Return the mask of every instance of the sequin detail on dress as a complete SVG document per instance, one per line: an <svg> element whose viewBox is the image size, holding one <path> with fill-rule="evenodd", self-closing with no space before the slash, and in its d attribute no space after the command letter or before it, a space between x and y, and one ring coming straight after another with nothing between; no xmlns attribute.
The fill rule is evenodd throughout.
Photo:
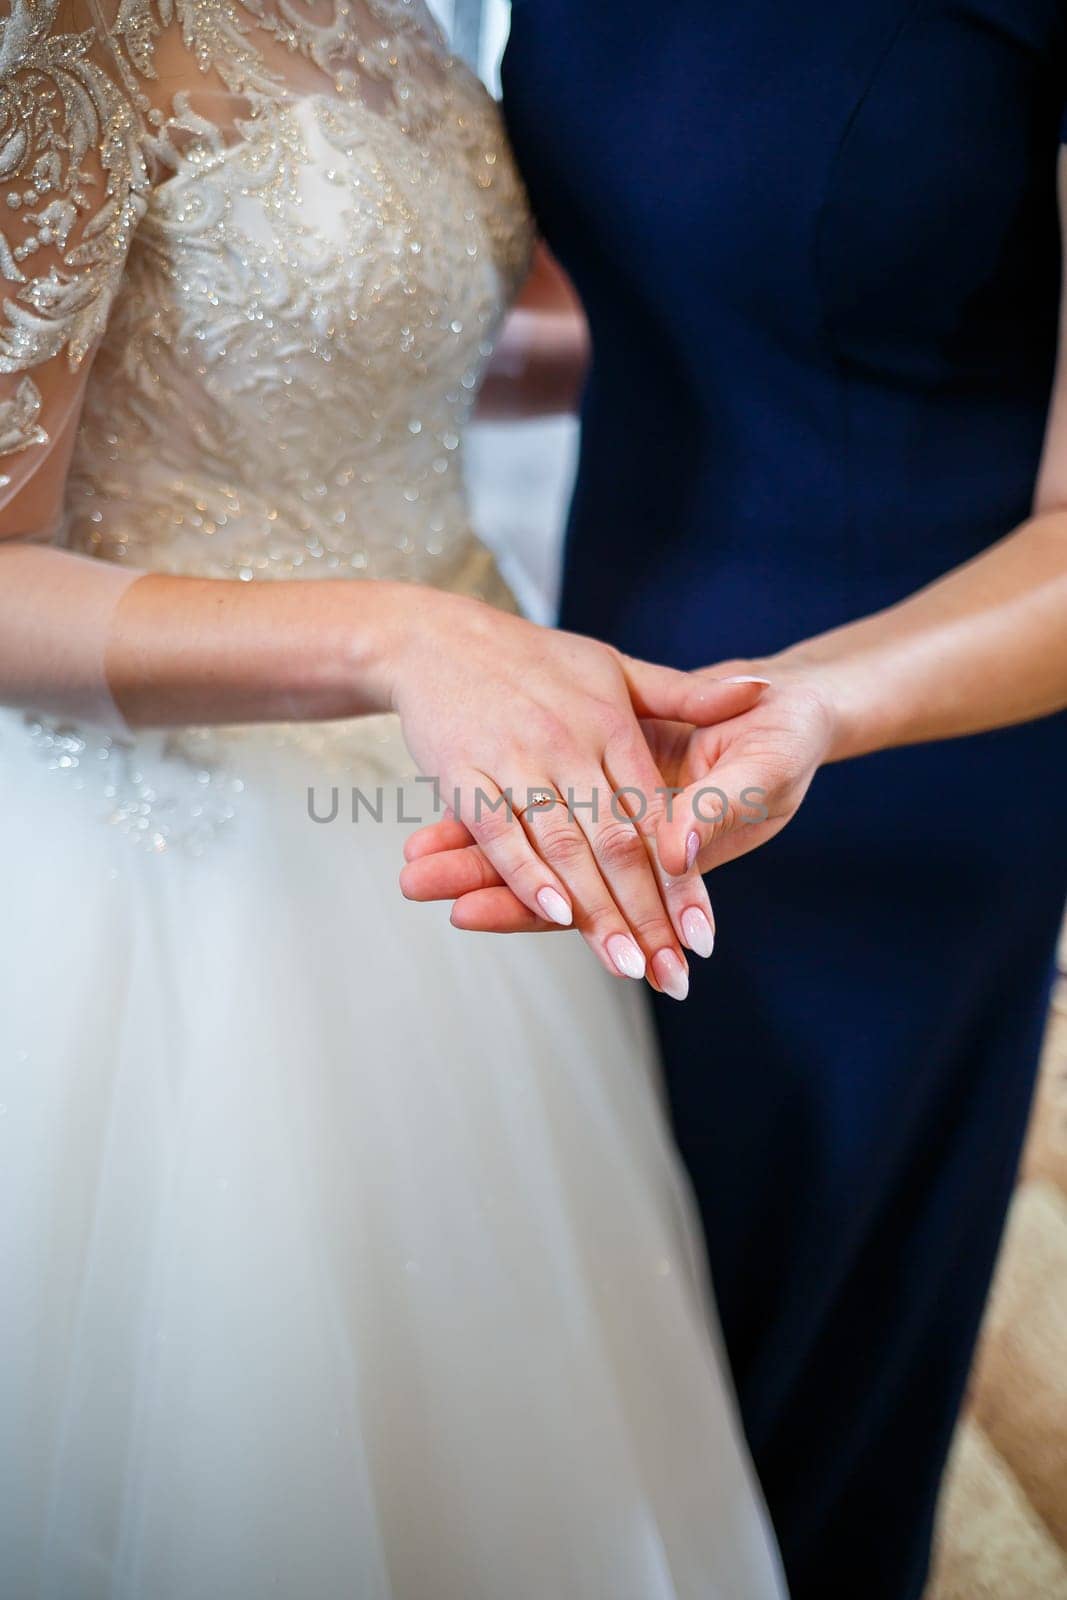
<svg viewBox="0 0 1067 1600"><path fill-rule="evenodd" d="M197 765L194 747L188 742L180 752L169 749L166 736L155 735L129 747L112 738L101 739L88 730L67 729L41 721L30 721L30 737L40 759L50 770L67 774L74 788L85 794L99 820L118 830L137 846L158 855L176 848L198 856L236 816L244 781L218 766L206 753L204 763Z"/></svg>

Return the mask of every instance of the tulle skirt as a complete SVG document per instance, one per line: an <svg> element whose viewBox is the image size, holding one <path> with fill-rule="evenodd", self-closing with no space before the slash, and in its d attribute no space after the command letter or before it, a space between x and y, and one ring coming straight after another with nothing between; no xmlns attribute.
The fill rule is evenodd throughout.
<svg viewBox="0 0 1067 1600"><path fill-rule="evenodd" d="M0 713L0 1107L0 1593L4 1600L692 1600L768 1600L782 1593L779 1567L725 1378L690 1205L665 1126L641 992L604 975L573 935L503 940L455 933L443 908L404 904L395 885L410 816L432 814L426 788L396 789L409 764L388 719L338 737L269 730L237 739L143 737L130 752Z"/></svg>

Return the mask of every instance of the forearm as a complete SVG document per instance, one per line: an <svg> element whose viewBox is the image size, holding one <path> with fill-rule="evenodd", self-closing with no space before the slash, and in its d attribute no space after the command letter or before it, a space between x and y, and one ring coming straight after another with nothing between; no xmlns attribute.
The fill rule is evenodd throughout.
<svg viewBox="0 0 1067 1600"><path fill-rule="evenodd" d="M53 550L0 544L0 703L60 714L82 711L102 681L128 725L140 727L343 718L387 710L391 702L390 666L406 630L417 625L421 592L399 584L338 580L251 583L149 574L116 591L114 568Z"/></svg>
<svg viewBox="0 0 1067 1600"><path fill-rule="evenodd" d="M811 681L830 700L835 731L829 759L838 760L886 747L958 736L1041 717L1067 706L1067 512L1057 510L1034 518L985 553L892 608L794 646L765 663L770 677L796 674Z"/></svg>
<svg viewBox="0 0 1067 1600"><path fill-rule="evenodd" d="M569 309L546 311L519 309L507 320L479 397L478 415L481 420L516 420L577 412L589 362L590 347L586 325L580 313Z"/></svg>

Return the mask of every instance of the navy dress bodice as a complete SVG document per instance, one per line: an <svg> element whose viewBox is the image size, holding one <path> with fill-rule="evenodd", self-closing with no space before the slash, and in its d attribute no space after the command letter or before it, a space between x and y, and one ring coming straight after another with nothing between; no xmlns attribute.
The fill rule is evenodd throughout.
<svg viewBox="0 0 1067 1600"><path fill-rule="evenodd" d="M1067 4L1052 0L668 0L515 0L503 89L508 124L541 227L584 297L595 344L566 562L563 622L637 655L686 667L766 654L895 602L989 546L1030 515L1056 355L1061 278L1055 167L1067 79ZM748 1431L798 1600L917 1600L923 1585L936 1487L967 1370L1025 1124L1067 876L1067 732L1063 717L965 740L880 754L822 771L796 821L773 843L712 876L720 945L683 1008L662 1003L659 1019L677 1133L702 1208L722 1320Z"/></svg>

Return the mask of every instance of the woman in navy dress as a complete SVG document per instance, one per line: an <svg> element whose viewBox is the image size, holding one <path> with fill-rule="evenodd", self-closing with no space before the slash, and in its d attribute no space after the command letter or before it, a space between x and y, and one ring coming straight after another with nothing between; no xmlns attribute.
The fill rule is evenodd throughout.
<svg viewBox="0 0 1067 1600"><path fill-rule="evenodd" d="M655 10L634 0L515 0L503 95L511 134L545 237L571 273L589 314L595 356L584 402L584 446L568 546L562 622L648 660L766 675L774 684L755 711L701 738L679 780L716 784L729 794L728 821L696 826L682 801L659 840L666 867L681 872L688 844L710 879L721 937L715 959L695 972L688 1006L656 997L675 1125L703 1213L717 1297L745 1421L797 1600L917 1600L924 1586L938 1483L962 1395L1024 1132L1067 882L1064 717L1067 616L1067 416L1041 464L1056 360L1060 265L1056 183L1058 132L1067 81L1067 7L1058 0L746 0L676 0ZM523 926L491 888L456 915L466 927ZM746 824L735 802L743 780L767 790L768 821Z"/></svg>

